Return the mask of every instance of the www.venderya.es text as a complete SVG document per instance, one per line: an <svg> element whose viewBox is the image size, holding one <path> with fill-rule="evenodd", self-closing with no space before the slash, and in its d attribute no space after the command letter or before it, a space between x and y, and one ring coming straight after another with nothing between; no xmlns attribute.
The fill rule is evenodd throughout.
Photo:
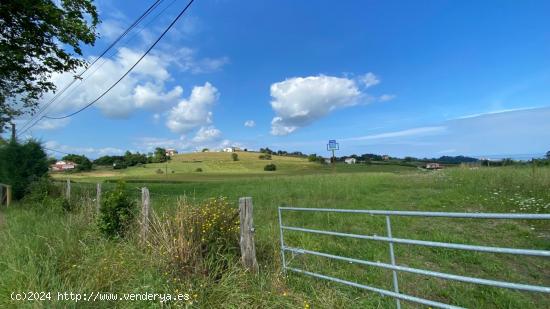
<svg viewBox="0 0 550 309"><path fill-rule="evenodd" d="M23 292L12 292L10 296L11 300L18 301L64 301L77 302L116 301L156 301L160 302L183 301L188 301L192 299L188 293L179 293L175 294L165 293L153 293L149 292L139 293L123 293L101 292L89 292L85 293L67 292L46 292L27 291Z"/></svg>

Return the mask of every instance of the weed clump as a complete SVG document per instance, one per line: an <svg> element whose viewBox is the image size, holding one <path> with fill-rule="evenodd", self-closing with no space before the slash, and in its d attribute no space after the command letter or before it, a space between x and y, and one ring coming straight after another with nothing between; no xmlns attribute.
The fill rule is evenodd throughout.
<svg viewBox="0 0 550 309"><path fill-rule="evenodd" d="M228 267L230 262L237 256L239 241L239 230L238 209L230 205L225 198L212 198L196 204L191 203L184 198L177 201L177 210L171 215L164 215L160 217L153 215L149 245L154 252L166 259L178 269L182 274L199 274L216 277L221 275Z"/></svg>
<svg viewBox="0 0 550 309"><path fill-rule="evenodd" d="M276 169L277 169L275 164L271 163L272 164L268 164L264 166L264 171L276 171Z"/></svg>

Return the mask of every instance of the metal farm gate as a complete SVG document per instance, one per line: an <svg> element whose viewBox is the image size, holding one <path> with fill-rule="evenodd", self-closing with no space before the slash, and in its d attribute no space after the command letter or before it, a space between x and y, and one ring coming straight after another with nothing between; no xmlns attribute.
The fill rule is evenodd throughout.
<svg viewBox="0 0 550 309"><path fill-rule="evenodd" d="M328 280L382 294L396 299L397 308L400 308L400 300L403 300L440 308L462 308L456 306L429 300L405 294L399 292L397 272L406 272L451 280L503 288L513 289L533 292L550 293L550 287L493 280L451 274L415 268L400 266L395 263L393 244L404 244L474 251L481 252L511 254L515 255L534 256L546 258L550 257L550 251L472 245L418 240L392 237L392 233L390 217L395 216L424 217L490 219L550 220L550 214L519 214L485 213L430 212L412 211L355 210L351 209L307 208L284 207L278 207L280 232L280 239L283 271L291 271L322 279ZM391 264L357 259L329 254L305 249L286 246L284 239L284 231L293 231L359 239L379 241L388 243L389 254ZM292 267L286 263L285 252L296 254L303 254L316 256L353 263L393 270L393 291L378 288ZM385 216L387 236L365 235L344 233L338 232L304 228L284 225L282 215L283 211L326 212L362 214Z"/></svg>

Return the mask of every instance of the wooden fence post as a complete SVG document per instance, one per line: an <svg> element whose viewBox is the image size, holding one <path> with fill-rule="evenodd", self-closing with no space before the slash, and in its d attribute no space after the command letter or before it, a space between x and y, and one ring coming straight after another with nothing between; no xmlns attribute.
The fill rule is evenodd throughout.
<svg viewBox="0 0 550 309"><path fill-rule="evenodd" d="M101 199L101 183L97 183L96 188L96 212L98 215L100 211Z"/></svg>
<svg viewBox="0 0 550 309"><path fill-rule="evenodd" d="M66 197L67 201L70 201L71 193L71 184L70 179L67 179L66 186Z"/></svg>
<svg viewBox="0 0 550 309"><path fill-rule="evenodd" d="M253 214L253 206L251 197L240 197L239 200L240 226L240 239L241 259L244 266L249 270L253 272L258 272L259 267L257 263L254 239Z"/></svg>
<svg viewBox="0 0 550 309"><path fill-rule="evenodd" d="M6 188L6 207L9 207L11 203L12 197L12 187L11 185L7 185Z"/></svg>
<svg viewBox="0 0 550 309"><path fill-rule="evenodd" d="M141 236L143 241L147 240L149 221L149 217L150 201L149 192L148 188L144 187L143 187L141 191L142 191L142 213L141 232Z"/></svg>

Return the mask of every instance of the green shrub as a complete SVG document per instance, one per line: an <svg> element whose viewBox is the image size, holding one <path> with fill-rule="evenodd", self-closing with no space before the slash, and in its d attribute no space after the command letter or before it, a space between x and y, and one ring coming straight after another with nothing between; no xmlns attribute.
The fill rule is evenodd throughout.
<svg viewBox="0 0 550 309"><path fill-rule="evenodd" d="M113 163L113 169L125 169L127 168L127 164L123 161L118 160Z"/></svg>
<svg viewBox="0 0 550 309"><path fill-rule="evenodd" d="M233 153L231 155L233 161L237 161L239 160L238 155L239 154Z"/></svg>
<svg viewBox="0 0 550 309"><path fill-rule="evenodd" d="M125 191L125 187L123 183L118 183L114 191L107 192L102 200L100 208L100 213L98 223L99 231L105 236L110 238L124 237L132 223L136 212L136 203L130 198L129 194Z"/></svg>
<svg viewBox="0 0 550 309"><path fill-rule="evenodd" d="M272 163L270 164L268 164L264 166L264 171L276 171L276 165Z"/></svg>
<svg viewBox="0 0 550 309"><path fill-rule="evenodd" d="M156 173L158 174L162 174L165 172L163 170L159 168L159 169L156 170Z"/></svg>
<svg viewBox="0 0 550 309"><path fill-rule="evenodd" d="M203 169L199 167L200 168L196 168L195 172L203 172Z"/></svg>
<svg viewBox="0 0 550 309"><path fill-rule="evenodd" d="M43 176L30 184L26 191L23 202L43 208L49 208L64 212L72 211L74 205L63 196L62 189L54 184L48 176Z"/></svg>
<svg viewBox="0 0 550 309"><path fill-rule="evenodd" d="M30 185L26 189L25 194L24 201L32 203L43 203L46 199L51 198L62 197L62 191L60 187L55 185L47 175L45 176L41 177L30 183Z"/></svg>
<svg viewBox="0 0 550 309"><path fill-rule="evenodd" d="M261 156L260 154L258 158L261 160L271 160L272 158L271 154L262 154Z"/></svg>

